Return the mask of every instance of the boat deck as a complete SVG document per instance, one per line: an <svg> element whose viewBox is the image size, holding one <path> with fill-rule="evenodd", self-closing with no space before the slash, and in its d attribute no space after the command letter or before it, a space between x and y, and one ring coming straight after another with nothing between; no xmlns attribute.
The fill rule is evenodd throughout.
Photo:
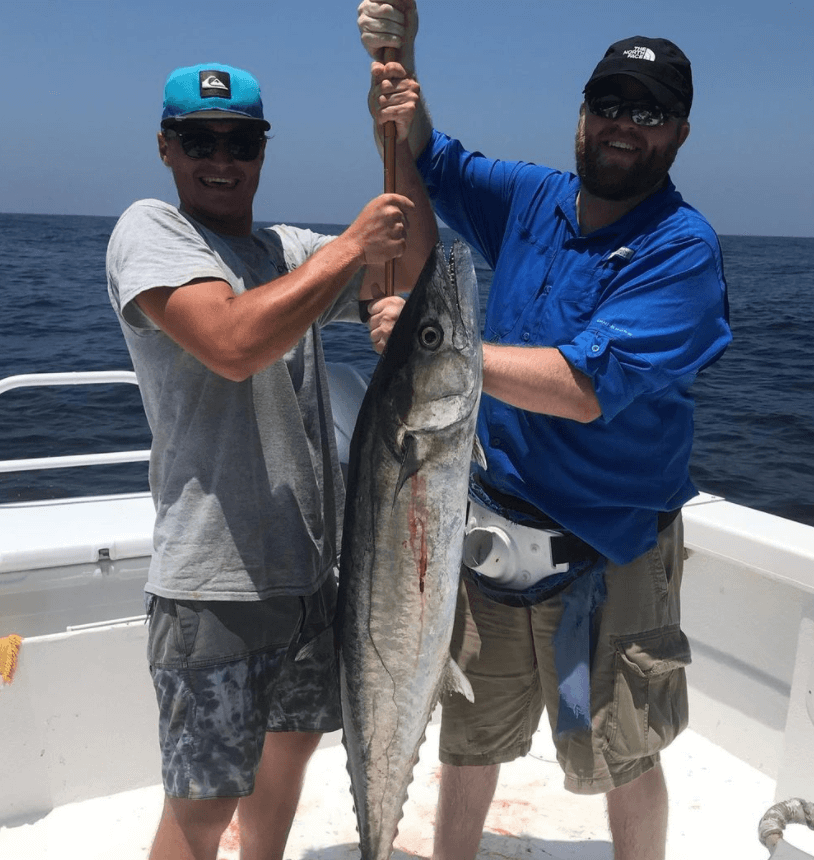
<svg viewBox="0 0 814 860"><path fill-rule="evenodd" d="M757 822L774 801L775 781L688 729L663 756L670 797L670 817L667 860L764 860L770 855L757 839ZM602 797L578 797L565 792L549 735L539 731L529 757L504 766L479 853L480 860L523 858L530 860L610 860L613 856ZM34 822L0 828L0 857L30 860L111 860L145 860L160 816L163 794L157 785L59 807ZM326 737L312 760L286 853L286 860L355 860L359 856L344 750L337 733ZM430 856L438 774L437 748L438 724L429 727L396 843L395 860ZM814 850L814 833L793 825L786 832L788 845L797 845L805 858ZM237 860L240 854L234 821L224 836L217 860Z"/></svg>
<svg viewBox="0 0 814 860"><path fill-rule="evenodd" d="M0 858L12 860L141 860L147 858L163 803L155 735L155 700L144 662L146 642L142 591L150 556L153 510L148 494L0 505L0 635L15 632L24 637L14 683L0 691L0 718L5 744L0 772ZM765 860L769 853L757 840L758 822L775 800L814 797L814 528L701 495L685 507L686 566L682 591L682 624L692 644L693 664L689 672L691 726L664 755L670 799L668 860ZM547 731L538 733L530 756L504 767L479 854L481 860L504 858L612 860L612 852L602 798L566 794ZM359 856L344 750L337 733L326 737L311 763L285 860L343 860ZM430 855L438 776L438 725L431 723L396 843L395 860ZM774 860L814 860L814 833L793 825ZM217 860L238 860L235 823L226 834ZM70 456L62 465L88 465L117 455ZM0 472L37 467L35 462L0 462ZM84 384L88 377L70 374L66 384Z"/></svg>

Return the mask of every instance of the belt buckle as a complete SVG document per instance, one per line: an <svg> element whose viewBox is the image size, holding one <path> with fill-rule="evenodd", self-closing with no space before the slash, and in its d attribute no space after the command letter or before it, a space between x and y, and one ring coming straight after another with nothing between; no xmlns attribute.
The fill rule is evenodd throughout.
<svg viewBox="0 0 814 860"><path fill-rule="evenodd" d="M532 529L533 533L544 535L545 539L542 543L542 547L538 547L537 542L532 539L529 550L533 558L538 551L543 551L543 557L539 566L545 567L546 573L543 575L548 576L557 573L567 572L570 566L568 563L555 564L553 560L553 553L552 540L557 537L561 537L562 533L558 531L543 529Z"/></svg>

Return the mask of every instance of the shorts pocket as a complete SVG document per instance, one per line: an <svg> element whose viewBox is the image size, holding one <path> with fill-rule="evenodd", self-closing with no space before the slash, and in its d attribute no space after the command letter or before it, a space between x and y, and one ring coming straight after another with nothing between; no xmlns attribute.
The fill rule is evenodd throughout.
<svg viewBox="0 0 814 860"><path fill-rule="evenodd" d="M685 667L691 662L689 641L677 625L653 631L623 636L615 640L614 695L607 716L603 748L609 760L626 761L652 756L669 745L688 723L688 709Z"/></svg>

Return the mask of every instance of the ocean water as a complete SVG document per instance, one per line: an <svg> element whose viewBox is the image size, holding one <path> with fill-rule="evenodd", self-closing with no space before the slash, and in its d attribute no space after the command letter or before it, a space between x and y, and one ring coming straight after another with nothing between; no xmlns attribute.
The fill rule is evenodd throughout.
<svg viewBox="0 0 814 860"><path fill-rule="evenodd" d="M814 314L814 239L724 236L722 240L735 340L722 358L696 381L696 439L690 473L699 489L770 513L814 525L814 354L809 341ZM107 297L104 265L106 246L116 218L0 214L0 378L21 373L132 368L121 333ZM136 386L114 385L20 390L0 395L0 459L148 448L150 436ZM72 495L140 491L147 488L147 464L137 464L0 475L0 502ZM368 344L366 327L338 323L323 330L328 360L349 362L368 375L378 359ZM483 305L491 282L491 273L476 254L476 263ZM308 224L315 231L333 233L343 229L334 225ZM444 230L447 244L455 235Z"/></svg>

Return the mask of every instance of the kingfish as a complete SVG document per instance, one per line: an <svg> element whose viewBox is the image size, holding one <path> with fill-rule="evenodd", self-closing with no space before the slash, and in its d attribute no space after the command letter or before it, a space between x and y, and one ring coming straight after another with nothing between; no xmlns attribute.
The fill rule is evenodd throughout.
<svg viewBox="0 0 814 860"><path fill-rule="evenodd" d="M359 412L351 444L340 568L337 619L344 738L363 860L389 859L425 730L443 689L457 690L472 699L471 688L449 653L461 563L470 465L476 445L476 422L482 383L482 360L476 276L469 247L456 240L447 263L442 244L435 248L403 309L373 375Z"/></svg>

